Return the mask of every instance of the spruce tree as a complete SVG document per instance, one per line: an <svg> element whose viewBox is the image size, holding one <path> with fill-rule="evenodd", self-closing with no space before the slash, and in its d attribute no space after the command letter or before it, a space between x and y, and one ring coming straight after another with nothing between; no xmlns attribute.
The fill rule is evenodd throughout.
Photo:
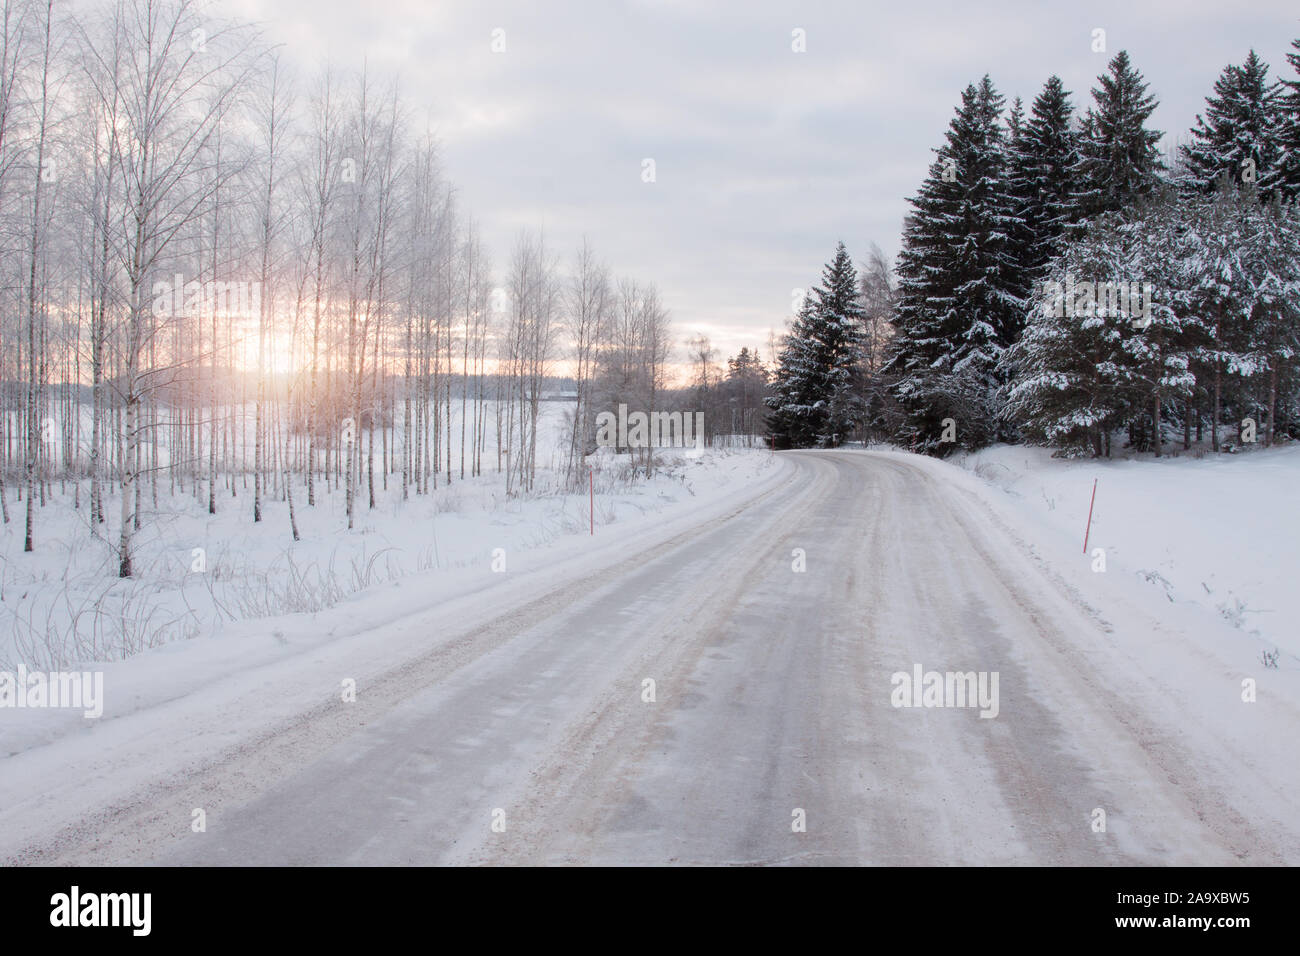
<svg viewBox="0 0 1300 956"><path fill-rule="evenodd" d="M903 248L898 260L899 300L884 374L892 381L892 392L904 415L895 430L895 440L928 452L943 453L955 447L945 441L945 419L953 419L957 445L975 448L997 437L993 402L999 382L998 362L1004 349L1018 338L1023 322L1024 303L1009 250L1010 238L1018 227L1014 200L1007 181L1001 115L1004 101L986 75L978 86L968 86L928 176L911 203L913 210L904 223Z"/></svg>
<svg viewBox="0 0 1300 956"><path fill-rule="evenodd" d="M1185 308L1180 294L1187 284L1184 277L1189 229L1187 208L1172 185L1163 184L1139 200L1133 212L1121 222L1117 232L1123 256L1118 278L1143 286L1149 282L1154 291L1146 314L1122 341L1124 377L1130 382L1133 413L1130 418L1132 432L1141 438L1140 447L1150 446L1158 458L1162 453L1162 423L1170 409L1171 400L1186 400L1192 396L1196 381L1192 368L1193 354L1206 338L1206 327L1198 312Z"/></svg>
<svg viewBox="0 0 1300 956"><path fill-rule="evenodd" d="M865 319L857 272L843 242L839 242L833 259L824 269L821 284L812 291L817 300L815 308L824 355L828 368L828 414L819 443L826 447L836 447L843 443L862 417L862 400L857 378L860 369Z"/></svg>
<svg viewBox="0 0 1300 956"><path fill-rule="evenodd" d="M1226 397L1235 392L1243 376L1252 375L1256 363L1251 355L1249 319L1252 308L1251 282L1248 262L1254 242L1255 219L1253 191L1240 188L1225 173L1220 176L1213 194L1193 201L1186 215L1187 227L1176 257L1181 275L1179 284L1186 312L1197 317L1205 332L1202 343L1192 351L1193 366L1210 399L1212 449L1219 451L1218 429Z"/></svg>
<svg viewBox="0 0 1300 956"><path fill-rule="evenodd" d="M1267 425L1265 444L1270 445L1275 441L1279 396L1294 391L1297 359L1300 355L1300 212L1295 203L1284 203L1276 193L1270 203L1250 207L1251 221L1244 260L1250 294L1249 347L1254 356L1261 399Z"/></svg>
<svg viewBox="0 0 1300 956"><path fill-rule="evenodd" d="M773 378L773 392L763 401L771 411L767 418L767 428L777 448L803 448L812 446L820 430L823 413L814 386L816 360L813 348L813 330L814 322L811 296L805 296L801 307L783 341Z"/></svg>
<svg viewBox="0 0 1300 956"><path fill-rule="evenodd" d="M1124 419L1130 407L1128 367L1123 358L1123 344L1133 317L1125 310L1099 309L1093 283L1121 274L1125 258L1114 229L1099 219L1086 224L1060 255L1048 264L1043 282L1035 286L1029 299L1025 334L1007 352L1006 365L1015 372L1006 389L1001 417L1016 424L1029 442L1061 448L1071 455L1090 451L1099 457L1105 449L1104 435Z"/></svg>
<svg viewBox="0 0 1300 956"><path fill-rule="evenodd" d="M1033 278L1033 267L1037 254L1038 239L1031 223L1035 219L1038 203L1035 191L1034 162L1030 159L1027 141L1027 126L1021 101L1018 96L1013 102L1008 115L1004 143L1004 159L1003 164L1008 205L1011 218L1007 225L1005 253L1007 261L1007 283L1021 300L1028 298Z"/></svg>
<svg viewBox="0 0 1300 956"><path fill-rule="evenodd" d="M1121 209L1155 187L1164 168L1157 146L1163 132L1146 128L1146 123L1159 103L1154 96L1146 94L1147 86L1140 72L1133 67L1126 51L1120 51L1110 62L1107 73L1099 77L1099 87L1093 88L1094 104L1085 116L1082 126L1082 161L1079 168L1084 182L1083 211L1086 217Z"/></svg>
<svg viewBox="0 0 1300 956"><path fill-rule="evenodd" d="M774 394L766 400L773 413L769 418L769 430L784 447L840 446L861 417L861 400L854 386L855 370L860 358L863 318L856 271L843 242L838 243L834 258L824 267L821 284L812 288L787 336L775 376Z"/></svg>
<svg viewBox="0 0 1300 956"><path fill-rule="evenodd" d="M1017 156L1026 204L1023 214L1031 240L1025 265L1033 278L1042 279L1048 262L1063 252L1066 231L1075 227L1082 217L1079 177L1082 158L1078 132L1072 127L1073 111L1070 96L1059 77L1052 75L1036 98L1025 126Z"/></svg>
<svg viewBox="0 0 1300 956"><path fill-rule="evenodd" d="M1283 198L1291 200L1300 198L1300 38L1291 42L1295 52L1287 54L1287 60L1296 73L1296 79L1284 78L1280 80L1281 88L1275 101L1277 122L1275 132L1278 154L1272 169L1260 181L1261 189L1281 194Z"/></svg>
<svg viewBox="0 0 1300 956"><path fill-rule="evenodd" d="M1278 136L1277 85L1268 82L1268 66L1251 50L1244 64L1227 66L1215 83L1204 114L1198 114L1196 125L1191 132L1192 142L1181 148L1184 164L1183 175L1188 186L1207 193L1212 191L1220 174L1226 173L1236 182L1249 184L1269 180L1277 161L1279 149Z"/></svg>

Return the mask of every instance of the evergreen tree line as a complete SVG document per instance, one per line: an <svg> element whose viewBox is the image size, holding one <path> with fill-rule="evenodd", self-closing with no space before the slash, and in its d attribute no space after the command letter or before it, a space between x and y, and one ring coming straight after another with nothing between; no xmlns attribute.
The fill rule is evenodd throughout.
<svg viewBox="0 0 1300 956"><path fill-rule="evenodd" d="M787 334L769 403L771 433L784 446L835 446L849 437L882 438L935 455L998 441L1030 441L1081 454L1109 454L1116 431L1133 447L1161 453L1171 429L1181 431L1184 448L1208 433L1216 451L1227 436L1270 443L1300 430L1300 377L1294 360L1300 345L1300 42L1286 58L1296 77L1270 82L1268 67L1252 50L1242 64L1225 67L1186 142L1167 158L1157 148L1164 133L1148 125L1158 102L1125 51L1117 54L1092 90L1092 104L1080 115L1059 77L1051 76L1026 112L1019 98L1009 107L988 76L967 88L905 221L895 289L889 292L891 336L872 337L861 313L865 297L842 245Z"/></svg>

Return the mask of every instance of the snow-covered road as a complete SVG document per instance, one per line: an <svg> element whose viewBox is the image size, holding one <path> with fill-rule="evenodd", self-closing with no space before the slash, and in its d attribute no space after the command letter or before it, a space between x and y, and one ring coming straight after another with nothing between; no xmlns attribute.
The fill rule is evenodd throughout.
<svg viewBox="0 0 1300 956"><path fill-rule="evenodd" d="M10 862L239 864L676 863L800 864L1212 864L1300 862L1300 825L1278 743L1300 731L1295 701L1239 702L1239 677L1196 648L1154 673L1127 649L1168 627L1137 608L1098 608L1029 551L983 500L932 464L889 452L799 452L757 495L606 561L557 563L543 588L513 588L507 580L438 616L439 641L358 685L357 702L324 701L222 751L219 757L174 769L90 812L68 795L87 783L72 765L60 776L56 742L33 753L21 769L47 774L24 791L9 780L0 857ZM922 670L998 674L997 716L984 718L976 707L894 707L892 676ZM59 794L42 829L39 785ZM101 774L111 774L113 736L104 735ZM195 808L206 813L206 832L190 832ZM218 705L188 720L220 720ZM294 680L283 661L273 680Z"/></svg>

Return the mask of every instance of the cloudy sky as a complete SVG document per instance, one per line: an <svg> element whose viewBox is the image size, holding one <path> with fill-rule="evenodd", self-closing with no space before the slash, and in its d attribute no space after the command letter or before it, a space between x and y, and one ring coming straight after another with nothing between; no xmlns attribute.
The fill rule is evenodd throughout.
<svg viewBox="0 0 1300 956"><path fill-rule="evenodd" d="M543 227L549 243L567 256L585 233L617 273L657 282L682 338L701 330L728 356L745 344L760 345L790 317L792 289L813 283L840 238L860 261L873 240L893 259L907 199L922 180L965 86L988 72L1003 95L1032 100L1050 74L1059 73L1081 107L1112 54L1126 48L1162 103L1153 120L1170 144L1186 134L1221 68L1255 48L1278 74L1293 75L1283 59L1292 38L1300 36L1300 7L1292 0L1258 0L1237 4L1191 0L1063 3L777 2L770 0L585 0L581 2L462 0L229 0L223 7L258 22L299 68L310 72L324 61L396 75L411 117L437 131L465 209L479 222L500 271L521 227ZM1092 51L1095 28L1105 29L1106 53ZM804 30L806 53L792 50L794 30ZM655 161L655 182L642 181L645 159Z"/></svg>

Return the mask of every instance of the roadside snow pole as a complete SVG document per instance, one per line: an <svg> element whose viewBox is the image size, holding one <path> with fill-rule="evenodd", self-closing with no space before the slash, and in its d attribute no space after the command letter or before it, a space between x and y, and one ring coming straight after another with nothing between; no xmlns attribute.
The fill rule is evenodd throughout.
<svg viewBox="0 0 1300 956"><path fill-rule="evenodd" d="M594 537L594 469L589 470L590 486L590 534Z"/></svg>
<svg viewBox="0 0 1300 956"><path fill-rule="evenodd" d="M1087 526L1085 532L1085 539L1083 549L1085 556L1088 552L1088 542L1090 531L1091 518L1093 513L1093 507L1095 503L1095 496L1097 484L1097 480L1095 477L1091 498Z"/></svg>

